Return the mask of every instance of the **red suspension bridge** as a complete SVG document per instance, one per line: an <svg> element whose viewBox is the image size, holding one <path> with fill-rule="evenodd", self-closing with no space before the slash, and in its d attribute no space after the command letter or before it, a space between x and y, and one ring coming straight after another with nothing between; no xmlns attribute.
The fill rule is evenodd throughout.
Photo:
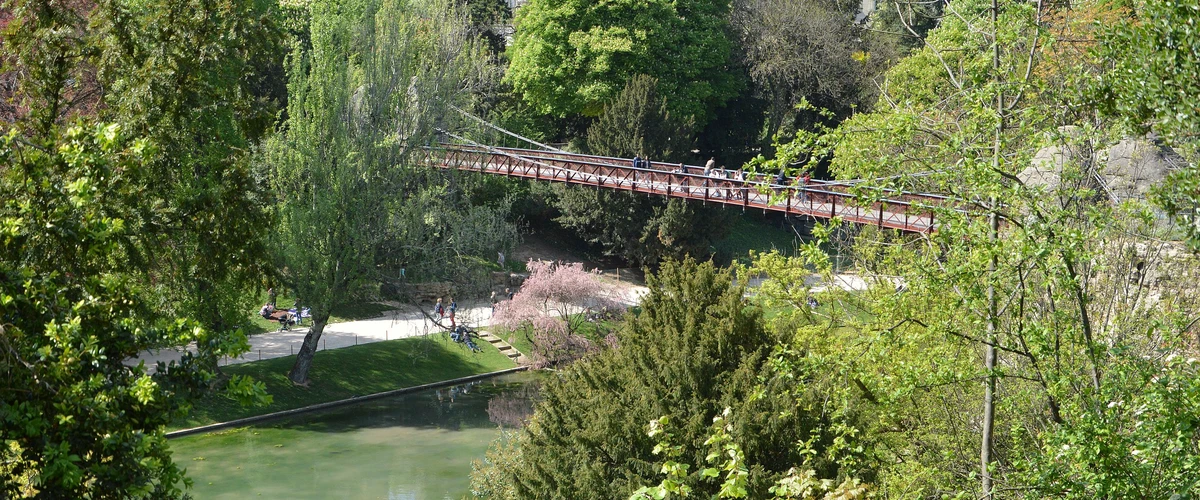
<svg viewBox="0 0 1200 500"><path fill-rule="evenodd" d="M780 185L774 178L762 175L733 178L733 171L704 175L702 167L648 161L635 168L632 159L615 158L562 152L444 143L426 150L425 164L433 167L574 184L702 201L825 219L840 218L845 221L917 233L931 233L936 229L935 210L959 205L957 200L939 195L884 191L885 197L868 202L860 201L844 183L813 180L802 184L797 178Z"/></svg>

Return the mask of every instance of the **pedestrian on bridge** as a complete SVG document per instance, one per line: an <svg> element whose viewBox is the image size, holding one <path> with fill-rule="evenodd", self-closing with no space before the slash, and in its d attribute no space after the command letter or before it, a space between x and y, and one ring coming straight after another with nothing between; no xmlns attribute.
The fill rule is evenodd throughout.
<svg viewBox="0 0 1200 500"><path fill-rule="evenodd" d="M635 155L634 159L633 160L633 167L634 169L638 169L643 168L643 159L639 156L641 155Z"/></svg>

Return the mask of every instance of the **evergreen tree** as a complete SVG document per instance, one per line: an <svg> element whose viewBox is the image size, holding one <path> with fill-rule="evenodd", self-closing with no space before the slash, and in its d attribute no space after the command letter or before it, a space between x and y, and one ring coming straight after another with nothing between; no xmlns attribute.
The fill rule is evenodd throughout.
<svg viewBox="0 0 1200 500"><path fill-rule="evenodd" d="M700 464L710 449L705 442L712 419L728 406L737 409L732 435L745 451L752 497L765 495L768 485L804 458L791 443L811 440L813 450L822 450L829 442L827 436L809 433L819 427L817 414L796 409L796 397L784 379L772 379L765 361L778 339L764 329L760 310L745 303L744 286L734 285L732 272L690 260L666 262L658 274L648 279L649 293L643 298L641 315L631 316L617 335L617 347L575 364L547 384L531 422L520 435L518 449L492 461L500 470L481 470L477 478L502 478L503 485L488 485L487 490L502 498L624 498L659 475L654 440L647 433L647 422L669 415L685 458ZM695 471L685 479L700 496L716 493L716 487ZM837 473L833 463L820 458L809 461L827 478Z"/></svg>
<svg viewBox="0 0 1200 500"><path fill-rule="evenodd" d="M703 257L709 255L709 245L724 236L729 224L719 208L707 208L679 199L667 199L623 192L558 185L555 189L554 204L561 214L554 221L578 234L586 241L602 248L606 254L618 256L636 265L652 265L667 257L680 259L688 255ZM618 157L638 156L655 161L676 163L692 158L692 119L672 116L664 99L658 94L658 81L643 74L630 80L622 92L606 107L604 112L587 131L587 150L593 154Z"/></svg>

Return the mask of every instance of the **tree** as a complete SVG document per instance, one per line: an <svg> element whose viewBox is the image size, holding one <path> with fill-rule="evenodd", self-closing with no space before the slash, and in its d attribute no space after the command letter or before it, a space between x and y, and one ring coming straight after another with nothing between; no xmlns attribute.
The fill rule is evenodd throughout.
<svg viewBox="0 0 1200 500"><path fill-rule="evenodd" d="M245 321L246 280L262 259L260 240L249 228L263 217L247 172L246 151L254 120L238 121L260 110L242 78L248 61L276 39L266 2L61 2L7 1L0 17L3 74L18 77L5 84L5 137L0 148L0 232L0 372L0 432L3 436L1 496L96 497L180 497L183 475L171 461L162 429L211 378L218 356L238 354L249 348L237 327ZM147 348L195 343L199 352L147 375L145 367L122 364ZM262 396L262 386L234 379L229 394L255 399Z"/></svg>
<svg viewBox="0 0 1200 500"><path fill-rule="evenodd" d="M813 0L736 0L731 18L741 52L757 90L771 105L767 129L770 136L785 125L785 118L795 113L794 106L803 98L823 108L834 110L844 116L857 107L868 107L874 100L876 89L872 79L883 71L896 57L895 41L855 22L860 4Z"/></svg>
<svg viewBox="0 0 1200 500"><path fill-rule="evenodd" d="M286 281L312 310L313 322L288 377L296 384L304 384L323 330L333 310L364 294L366 283L378 280L379 250L393 232L389 207L425 187L413 172L425 145L433 141L437 128L449 128L445 117L453 115L449 106L462 99L480 55L474 39L468 35L466 19L452 3L438 0L383 2L364 0L353 2L315 2L310 6L312 51L296 50L289 73L289 118L282 133L270 142L264 157L278 201L279 225L271 235Z"/></svg>
<svg viewBox="0 0 1200 500"><path fill-rule="evenodd" d="M263 202L246 162L251 141L265 133L275 109L270 101L255 93L259 72L252 64L277 52L279 36L269 1L223 1L220 8L200 2L99 3L86 0L63 2L12 1L12 19L3 38L6 73L20 75L20 84L9 88L14 111L12 124L28 137L49 138L76 117L94 117L121 125L126 135L151 139L155 155L145 175L147 204L172 207L140 227L140 246L123 257L134 261L132 269L141 269L142 291L153 295L163 314L195 318L209 330L220 333L213 344L198 345L215 370L217 356L206 356L209 351L233 347L220 340L246 322L250 281L262 276L264 251L258 231L266 223ZM207 12L205 19L182 13Z"/></svg>
<svg viewBox="0 0 1200 500"><path fill-rule="evenodd" d="M574 360L591 349L592 342L579 334L579 327L588 320L587 313L593 310L619 310L624 306L617 300L613 288L600 280L596 273L585 271L580 263L553 263L530 260L528 264L529 276L511 301L502 302L497 308L495 322L511 330L532 328L533 360L535 365L542 366Z"/></svg>
<svg viewBox="0 0 1200 500"><path fill-rule="evenodd" d="M907 237L869 229L856 229L856 266L872 287L854 294L833 289L830 260L814 244L797 263L769 256L758 263L770 279L762 290L767 307L796 306L797 312L779 317L777 327L795 334L794 350L806 353L797 376L807 376L805 387L822 387L835 411L863 413L862 422L876 422L856 433L874 453L868 460L885 495L942 495L956 492L975 497L1061 497L1122 497L1138 491L1149 496L1187 495L1195 489L1192 460L1144 459L1128 449L1173 449L1186 456L1195 448L1195 431L1170 414L1193 397L1193 387L1179 378L1192 370L1168 358L1187 352L1198 308L1191 293L1165 280L1146 280L1148 266L1156 276L1193 274L1196 264L1164 240L1172 228L1155 220L1147 206L1109 204L1096 181L1097 149L1111 123L1095 121L1095 102L1082 101L1070 84L1094 75L1099 66L1085 50L1062 50L1054 38L1087 39L1096 5L1073 6L1088 13L1080 20L1055 7L976 2L949 3L943 23L929 35L926 46L886 74L887 93L873 112L853 117L828 137L807 136L790 161L828 161L841 176L865 178L856 191L867 201L887 197L878 188L898 185L951 194L959 201L936 209L937 233ZM823 328L808 327L803 265L824 272L831 290L820 298L831 321ZM1059 147L1058 184L1038 187L1019 176L1039 148Z"/></svg>
<svg viewBox="0 0 1200 500"><path fill-rule="evenodd" d="M630 2L593 2L585 0L532 0L516 12L516 32L510 52L511 64L504 79L538 112L558 116L581 114L596 117L633 75L644 74L660 79L661 90L673 115L694 118L697 124L707 123L712 111L737 93L741 83L729 69L731 45L725 35L730 4L728 0L706 0Z"/></svg>
<svg viewBox="0 0 1200 500"><path fill-rule="evenodd" d="M682 262L667 261L649 280L640 315L630 317L617 335L617 347L577 362L547 382L529 424L520 432L515 448L489 462L500 470L478 470L476 479L487 477L501 484L478 485L474 490L519 498L624 498L659 475L654 449L657 441L646 434L646 422L668 415L682 460L700 464L710 448L705 442L712 419L728 406L735 409L730 435L745 453L751 497L760 497L792 464L804 460L801 451L779 443L808 442L817 455L808 462L825 478L837 477L837 461L824 454L834 435L820 432L822 417L818 412L797 409L797 393L787 389L789 382L768 375L767 358L777 339L763 328L760 310L745 303L743 286L734 286L732 272L690 260ZM715 494L717 489L696 471L691 471L684 480L699 497Z"/></svg>
<svg viewBox="0 0 1200 500"><path fill-rule="evenodd" d="M1200 185L1195 159L1197 154L1196 140L1200 135L1198 103L1200 98L1200 44L1193 27L1196 14L1193 4L1149 0L1136 3L1130 19L1124 22L1112 23L1105 33L1101 54L1114 65L1095 86L1092 95L1100 101L1102 111L1123 121L1123 130L1135 133L1152 132L1167 144L1177 148L1189 159L1156 193L1157 200L1170 214L1179 218L1189 237L1189 244L1193 251L1200 251L1200 200L1196 195Z"/></svg>
<svg viewBox="0 0 1200 500"><path fill-rule="evenodd" d="M138 244L140 183L135 181L150 159L146 142L126 139L116 124L65 129L59 149L48 151L22 144L18 135L11 132L0 146L0 158L6 166L0 186L5 201L0 208L0 359L0 428L3 432L1 491L6 497L116 495L142 498L179 497L183 471L173 464L162 428L179 412L190 389L195 389L202 374L189 356L166 373L149 376L143 366L129 367L122 363L143 350L164 343L204 341L207 335L189 320L162 321L120 260L111 259Z"/></svg>
<svg viewBox="0 0 1200 500"><path fill-rule="evenodd" d="M561 213L554 220L564 227L573 230L589 243L601 247L606 254L617 256L637 265L652 265L668 257L681 259L688 255L700 257L709 254L710 244L724 236L729 224L719 209L704 208L682 200L669 200L629 193L590 189L564 185L554 187L553 205ZM623 157L641 156L656 161L678 162L690 158L692 120L673 117L664 98L659 97L657 80L640 74L632 79L587 132L587 150L594 154Z"/></svg>
<svg viewBox="0 0 1200 500"><path fill-rule="evenodd" d="M504 52L507 43L506 36L506 27L511 26L512 12L504 0L468 0L465 5L472 27L472 31L485 41L490 52L494 57L498 57Z"/></svg>

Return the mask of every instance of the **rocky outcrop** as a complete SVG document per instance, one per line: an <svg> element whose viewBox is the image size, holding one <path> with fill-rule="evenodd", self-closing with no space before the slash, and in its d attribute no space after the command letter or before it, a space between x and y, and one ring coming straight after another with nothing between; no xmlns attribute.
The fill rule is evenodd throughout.
<svg viewBox="0 0 1200 500"><path fill-rule="evenodd" d="M1040 149L1031 161L1031 165L1019 174L1018 178L1029 186L1045 188L1050 191L1058 190L1063 180L1063 169L1068 166L1080 167L1091 174L1080 180L1086 187L1092 188L1113 202L1119 202L1131 199L1145 199L1151 188L1165 179L1170 172L1185 166L1185 160L1173 150L1156 144L1152 140L1127 138L1106 149L1093 150L1087 141L1080 139L1075 127L1065 127L1059 131L1063 138L1060 144Z"/></svg>
<svg viewBox="0 0 1200 500"><path fill-rule="evenodd" d="M1147 140L1127 138L1106 150L1100 173L1104 180L1109 194L1117 200L1144 199L1151 187L1163 181L1170 172L1185 166L1185 161L1176 152L1169 148L1159 146Z"/></svg>

